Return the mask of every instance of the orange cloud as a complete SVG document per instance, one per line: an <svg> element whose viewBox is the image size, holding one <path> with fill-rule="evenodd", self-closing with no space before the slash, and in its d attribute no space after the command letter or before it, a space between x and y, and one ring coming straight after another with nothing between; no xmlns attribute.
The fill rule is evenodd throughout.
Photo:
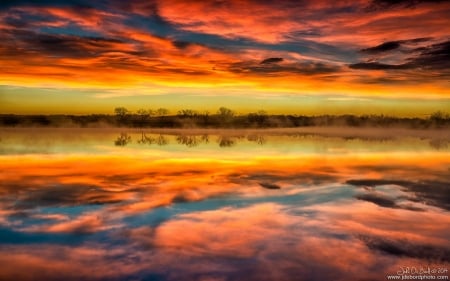
<svg viewBox="0 0 450 281"><path fill-rule="evenodd" d="M245 276L247 280L260 280L268 276L272 279L283 280L295 276L313 276L323 280L347 280L354 276L366 276L375 280L397 272L402 265L419 266L426 260L446 265L448 239L446 205L430 200L439 198L439 184L448 172L449 156L447 152L415 149L394 153L385 149L398 144L371 143L372 150L360 149L361 140L357 138L344 142L358 152L350 154L344 144L334 137L323 141L323 146L315 146L314 153L303 150L277 154L269 149L257 153L237 149L219 156L209 150L187 151L123 147L112 150L96 145L100 152L87 150L69 154L48 154L2 155L0 163L0 225L12 232L4 237L21 243L1 245L0 260L5 266L0 270L0 279L29 280L36 277L54 280L61 278L101 280L155 274L174 279L197 280L199 276ZM356 197L366 193L383 195L394 201L391 205ZM62 139L77 147L76 136L89 143L93 140L81 134L67 132ZM293 142L317 143L314 137L295 135ZM82 206L83 212L63 213L66 207ZM204 205L194 203L209 200L213 206L203 211ZM171 214L159 221L158 209ZM47 139L46 145L61 149L66 146L53 144ZM102 140L111 141L110 135L99 133ZM26 136L29 142L39 142L36 131L33 140ZM2 137L2 144L10 143L9 137ZM34 237L40 245L36 246L29 243ZM149 217L158 219L158 223L146 221ZM408 145L413 148L417 143L411 140ZM19 270L26 265L27 271Z"/></svg>
<svg viewBox="0 0 450 281"><path fill-rule="evenodd" d="M106 214L96 213L89 213L78 217L73 219L67 219L61 222L57 222L53 224L36 225L22 229L22 231L33 232L37 233L41 232L52 233L63 233L80 234L93 233L108 230L121 226L110 221L105 221L101 218Z"/></svg>
<svg viewBox="0 0 450 281"><path fill-rule="evenodd" d="M221 94L233 90L246 88L250 95L260 93L286 93L384 96L392 92L403 98L418 97L437 98L447 97L448 90L442 71L423 72L418 70L418 64L413 69L398 71L349 69L347 65L356 64L361 56L357 51L391 40L402 40L423 37L433 37L427 44L440 43L450 30L441 27L446 25L447 18L443 15L448 7L445 3L431 4L421 4L414 8L379 10L364 10L368 4L364 2L352 3L340 2L331 8L326 2L310 3L305 6L282 3L266 3L243 1L230 1L226 3L188 3L181 1L164 1L155 6L139 1L128 5L119 5L108 10L97 7L86 8L41 6L18 6L2 12L0 18L6 36L5 45L0 48L2 67L0 82L6 85L39 87L105 89L128 89L136 95L149 93L141 89L151 87L159 94L178 92L180 87L190 94L207 89L213 89ZM195 36L178 39L177 33L162 36L158 35L158 29L153 30L128 23L134 13L151 16L159 16L181 34L185 32L201 32L228 39L223 47L211 42L196 42ZM39 30L46 27L75 29L74 34L45 33ZM283 57L283 61L270 64L261 64L266 58ZM394 58L400 63L413 59L404 54L389 57ZM247 38L249 42L241 46L238 38ZM87 32L94 32L97 36L83 35ZM327 12L334 15L322 20ZM31 20L27 18L28 14L38 18ZM295 45L285 47L285 43ZM28 28L19 28L22 24Z"/></svg>
<svg viewBox="0 0 450 281"><path fill-rule="evenodd" d="M159 10L162 16L170 21L181 25L184 29L235 38L250 38L257 41L273 43L305 37L314 41L340 44L357 46L372 45L388 40L397 40L421 37L436 37L441 38L447 36L449 31L447 27L448 19L444 16L449 7L444 3L437 3L423 4L413 8L369 9L368 1L355 1L350 3L343 1L337 1L332 5L327 1L317 1L300 5L296 3L270 3L254 1L230 1L218 3L188 3L181 1L175 0L173 1L162 1L159 6ZM333 15L324 20L323 17L328 13ZM196 17L192 17L193 13Z"/></svg>

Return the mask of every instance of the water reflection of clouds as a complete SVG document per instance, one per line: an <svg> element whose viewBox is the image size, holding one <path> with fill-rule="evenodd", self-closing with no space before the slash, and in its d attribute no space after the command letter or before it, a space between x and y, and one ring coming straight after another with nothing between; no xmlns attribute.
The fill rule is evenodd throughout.
<svg viewBox="0 0 450 281"><path fill-rule="evenodd" d="M226 207L221 209L181 214L155 227L144 226L112 232L111 241L124 240L120 246L103 241L89 242L71 248L60 245L48 245L42 250L32 246L8 246L1 249L8 252L10 258L2 261L6 268L2 273L9 277L8 270L17 269L29 264L27 271L52 280L67 276L68 280L99 280L104 278L114 280L134 276L142 279L153 276L155 280L198 280L215 277L227 280L291 280L292 276L300 276L302 280L348 280L360 276L374 280L382 279L385 272L395 272L403 265L419 265L425 262L444 264L449 262L446 233L448 220L444 214L416 213L399 209L387 214L377 206L366 203L343 201L304 208L300 206L287 206L271 203L259 204L241 208ZM418 220L427 222L420 226L412 223ZM111 268L103 272L98 270L107 267ZM64 267L60 260L67 262ZM392 221L386 216L394 216ZM96 272L91 271L94 266Z"/></svg>
<svg viewBox="0 0 450 281"><path fill-rule="evenodd" d="M384 207L402 207L395 201L402 200L414 205L425 202L448 210L448 183L446 179L446 160L442 157L422 157L420 163L406 164L403 159L389 162L387 170L383 168L382 160L348 157L326 158L279 159L262 158L250 159L245 162L222 161L213 159L191 160L149 160L144 163L141 158L103 157L79 157L64 159L56 158L36 159L32 162L28 156L24 159L16 158L5 159L3 163L2 188L0 192L3 196L2 205L8 209L23 210L46 206L100 205L113 205L117 208L142 211L179 202L193 202L243 192L264 194L263 189L278 189L308 187L331 183L343 183L375 189L379 186L392 185L391 191L401 189L405 193L394 198L387 194L382 194L379 189L357 194L358 199L369 201ZM396 177L396 180L383 179L388 170L389 177ZM422 175L417 175L417 171L421 171Z"/></svg>
<svg viewBox="0 0 450 281"><path fill-rule="evenodd" d="M364 200L375 203L380 206L394 208L402 208L414 210L423 210L411 205L418 202L436 206L450 211L450 182L426 180L414 181L398 180L362 179L359 180L348 180L347 183L356 186L362 186L370 189L364 193L357 196L356 199ZM393 197L386 193L380 192L380 187L384 186L389 186L389 193L395 192L397 189L401 189L405 193ZM397 203L398 200L407 201L407 205L402 205Z"/></svg>
<svg viewBox="0 0 450 281"><path fill-rule="evenodd" d="M422 226L411 226L416 231L410 239L395 226L398 222L391 223L379 208L357 203L342 202L338 204L330 204L324 209L309 207L304 210L300 207L288 207L270 203L257 205L241 209L225 209L182 215L160 226L154 233L153 244L158 247L180 248L197 255L222 255L230 257L252 258L268 262L276 257L276 268L267 265L272 270L284 275L285 278L296 272L308 275L308 271L315 267L327 272L332 271L336 277L345 274L349 264L358 265L369 273L369 267L377 257L381 263L383 256L371 250L378 244L372 242L375 240L401 244L404 240L403 252L396 255L440 262L449 262L448 257L449 250L445 244L449 240L442 239L446 232L448 219L442 215L433 216L421 213L418 218L414 212L401 214L404 225L413 222L417 219L428 219L427 225L434 228L432 232ZM355 211L360 211L360 216L368 219L363 221L356 220L356 224L361 223L365 226L358 229L351 226L355 219L351 217ZM279 265L284 262L301 265L291 268L292 272L285 272ZM419 256L413 245L419 245L425 255ZM336 216L333 208L348 209ZM371 243L361 237L372 237ZM440 249L434 255L432 249ZM379 229L382 229L383 235L378 234ZM388 262L383 267L391 266ZM301 266L309 265L302 270ZM315 211L316 213L306 212L302 211ZM385 218L381 221L377 221L381 217ZM372 246L365 249L364 245ZM378 250L384 248L378 245ZM366 259L372 259L368 264ZM386 261L393 259L386 257ZM406 233L404 226L402 230Z"/></svg>
<svg viewBox="0 0 450 281"><path fill-rule="evenodd" d="M0 279L31 280L36 277L48 280L205 280L292 280L293 275L305 280L351 280L361 276L368 280L380 280L388 273L396 273L400 266L431 264L450 265L448 201L450 181L448 176L449 156L445 151L410 152L378 151L369 153L339 154L267 153L256 154L236 151L232 148L226 155L203 153L188 156L182 152L163 155L149 153L132 155L111 153L96 155L3 155L0 164L0 248Z"/></svg>

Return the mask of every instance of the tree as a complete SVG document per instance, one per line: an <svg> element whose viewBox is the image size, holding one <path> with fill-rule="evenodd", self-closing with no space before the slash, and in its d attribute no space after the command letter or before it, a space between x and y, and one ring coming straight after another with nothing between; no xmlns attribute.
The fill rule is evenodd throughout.
<svg viewBox="0 0 450 281"><path fill-rule="evenodd" d="M264 110L258 110L257 113L258 115L262 116L266 116L269 114Z"/></svg>
<svg viewBox="0 0 450 281"><path fill-rule="evenodd" d="M115 114L120 117L123 117L130 113L125 107L116 107L114 110Z"/></svg>
<svg viewBox="0 0 450 281"><path fill-rule="evenodd" d="M223 118L228 118L233 117L235 113L234 112L234 111L228 108L224 107L220 107L218 111L218 114Z"/></svg>
<svg viewBox="0 0 450 281"><path fill-rule="evenodd" d="M178 115L181 117L193 117L197 115L197 112L195 110L189 109L181 109L183 110L178 111Z"/></svg>
<svg viewBox="0 0 450 281"><path fill-rule="evenodd" d="M268 115L266 111L262 110L259 110L255 113L249 113L248 115L248 119L250 123L255 123L260 127L264 126L268 119Z"/></svg>
<svg viewBox="0 0 450 281"><path fill-rule="evenodd" d="M209 111L202 111L204 112L200 114L200 115L202 119L204 127L205 126L207 126L209 121L209 115L210 115Z"/></svg>
<svg viewBox="0 0 450 281"><path fill-rule="evenodd" d="M156 111L156 115L161 116L165 116L169 114L169 110L164 108L158 108Z"/></svg>
<svg viewBox="0 0 450 281"><path fill-rule="evenodd" d="M128 114L131 112L129 110L124 107L116 107L114 110L115 113L120 123L124 123Z"/></svg>
<svg viewBox="0 0 450 281"><path fill-rule="evenodd" d="M148 111L144 109L139 109L138 111L137 109L137 114L141 116L145 116L148 115Z"/></svg>
<svg viewBox="0 0 450 281"><path fill-rule="evenodd" d="M434 124L434 125L439 127L445 124L446 120L447 119L450 117L443 112L441 111L437 111L433 113L432 113L429 118Z"/></svg>
<svg viewBox="0 0 450 281"><path fill-rule="evenodd" d="M149 117L150 117L150 112L147 110L143 109L139 109L137 112L137 114L138 114L140 118L139 117L139 122L141 126L145 126L144 125Z"/></svg>

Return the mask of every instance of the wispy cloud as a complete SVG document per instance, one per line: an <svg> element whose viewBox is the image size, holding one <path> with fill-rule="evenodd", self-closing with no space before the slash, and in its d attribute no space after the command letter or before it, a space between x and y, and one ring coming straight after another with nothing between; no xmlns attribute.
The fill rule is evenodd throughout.
<svg viewBox="0 0 450 281"><path fill-rule="evenodd" d="M19 86L66 88L127 88L131 92L145 81L157 85L190 87L193 92L206 88L213 89L217 85L239 88L243 85L250 86L250 95L255 91L321 92L325 89L329 92L358 92L360 96L370 95L387 96L394 91L402 96L416 96L416 89L433 87L435 96L448 96L448 46L450 5L445 1L403 1L394 5L387 1L335 1L331 4L327 1L304 2L292 1L275 2L247 1L188 2L176 0L158 1L134 1L127 3L116 1L94 3L84 0L64 1L52 0L35 2L35 1L4 1L0 6L0 28L3 40L0 50L0 61L2 65L1 84Z"/></svg>

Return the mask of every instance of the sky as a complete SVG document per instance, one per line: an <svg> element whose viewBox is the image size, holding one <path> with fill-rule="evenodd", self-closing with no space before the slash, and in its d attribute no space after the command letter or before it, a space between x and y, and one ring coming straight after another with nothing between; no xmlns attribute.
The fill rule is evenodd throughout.
<svg viewBox="0 0 450 281"><path fill-rule="evenodd" d="M230 108L241 114L261 110L276 114L381 114L422 117L439 110L449 112L450 105L450 1L427 1L412 0L396 1L379 0L333 1L254 1L234 0L226 1L138 0L132 1L44 0L40 1L22 0L13 1L3 0L0 4L0 113L29 114L68 114L113 113L115 107L124 106L130 110L166 108L173 113L181 109L215 112L221 105Z"/></svg>

